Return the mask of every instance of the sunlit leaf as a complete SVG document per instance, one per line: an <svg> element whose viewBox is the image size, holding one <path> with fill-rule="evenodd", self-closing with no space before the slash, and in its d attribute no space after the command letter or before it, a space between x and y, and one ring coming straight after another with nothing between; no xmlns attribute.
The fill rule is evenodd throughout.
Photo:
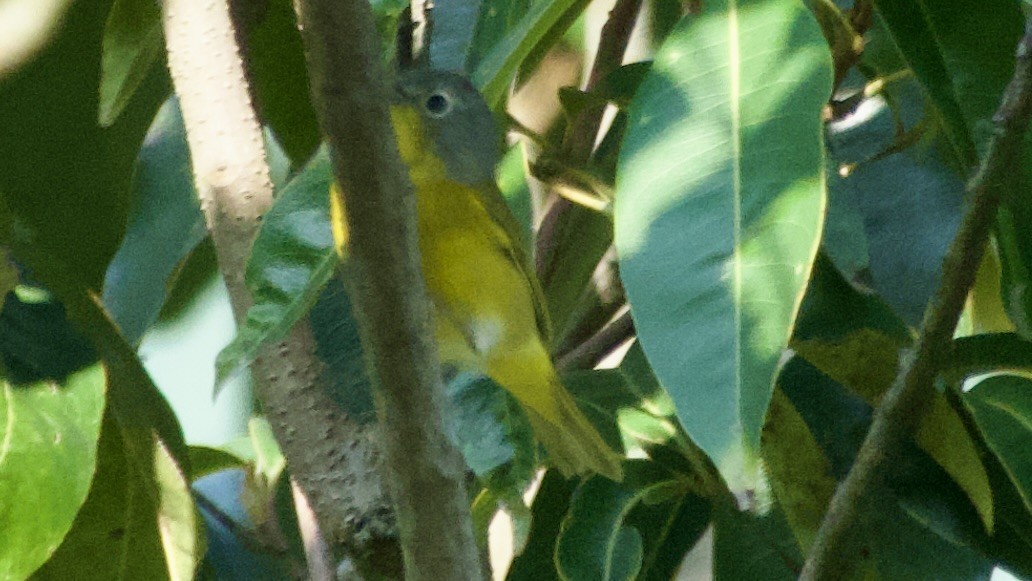
<svg viewBox="0 0 1032 581"><path fill-rule="evenodd" d="M99 446L97 472L88 497L77 517L73 529L53 557L34 578L49 580L80 579L87 581L148 579L191 580L204 552L204 540L187 481L183 473L162 444L150 434L122 426L109 415L105 419Z"/></svg>
<svg viewBox="0 0 1032 581"><path fill-rule="evenodd" d="M739 482L755 453L777 363L789 336L820 236L824 196L821 109L830 93L831 69L827 46L811 14L799 2L759 1L706 3L702 12L686 18L664 42L628 113L629 123L619 162L615 216L621 272L641 343L663 385L671 392L680 418L690 436L716 461L726 479Z"/></svg>
<svg viewBox="0 0 1032 581"><path fill-rule="evenodd" d="M63 378L16 384L6 377L0 386L0 488L4 508L0 513L0 578L24 579L50 557L71 527L76 514L86 498L97 462L97 450L105 393L105 374L102 365L93 364Z"/></svg>

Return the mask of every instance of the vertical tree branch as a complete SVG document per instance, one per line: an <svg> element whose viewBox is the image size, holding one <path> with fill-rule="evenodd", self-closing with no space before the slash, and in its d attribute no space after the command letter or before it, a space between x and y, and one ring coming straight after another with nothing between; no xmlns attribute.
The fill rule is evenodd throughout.
<svg viewBox="0 0 1032 581"><path fill-rule="evenodd" d="M482 574L472 531L461 456L445 436L444 418L446 402L431 331L430 308L420 270L413 190L397 150L387 108L388 99L371 10L367 0L296 0L311 82L313 100L330 147L332 163L347 212L350 254L356 270L356 311L375 376L386 454L408 579L477 579Z"/></svg>
<svg viewBox="0 0 1032 581"><path fill-rule="evenodd" d="M186 127L197 191L208 229L213 239L220 269L225 279L236 321L243 321L252 299L244 282L245 265L262 216L272 204L272 188L260 126L253 109L227 2L219 1L205 3L203 7L185 0L170 0L163 3L163 21L170 69Z"/></svg>
<svg viewBox="0 0 1032 581"><path fill-rule="evenodd" d="M245 266L262 217L272 203L272 188L265 156L261 127L254 113L228 3L224 0L200 3L184 0L166 0L163 4L163 22L170 69L186 125L197 189L208 228L215 244L220 269L225 279L236 321L242 321L252 301L244 280ZM285 340L264 349L251 368L256 391L294 477L305 493L324 527L337 544L361 553L364 541L394 534L381 481L375 440L362 425L349 421L318 383L321 365L315 355L315 342L306 319L296 325Z"/></svg>
<svg viewBox="0 0 1032 581"><path fill-rule="evenodd" d="M882 488L890 460L912 436L931 401L934 379L948 357L950 343L965 300L974 281L1001 198L1013 182L1011 176L1020 163L1023 141L1032 111L1032 21L1028 21L1025 34L1018 46L1016 70L994 119L996 126L983 165L968 187L974 192L970 208L945 258L941 284L926 314L914 353L904 365L902 371L876 411L873 422L852 469L833 497L801 575L804 580L843 579L860 555L854 537L861 505L872 493Z"/></svg>

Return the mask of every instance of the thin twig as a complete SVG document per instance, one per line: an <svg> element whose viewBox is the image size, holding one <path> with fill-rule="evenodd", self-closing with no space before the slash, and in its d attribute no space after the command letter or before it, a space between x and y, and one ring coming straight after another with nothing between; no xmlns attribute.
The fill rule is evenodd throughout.
<svg viewBox="0 0 1032 581"><path fill-rule="evenodd" d="M561 372L573 369L592 369L603 358L634 335L634 324L629 309L624 312L594 335L558 360L556 366Z"/></svg>
<svg viewBox="0 0 1032 581"><path fill-rule="evenodd" d="M197 505L202 509L207 512L209 516L229 531L231 535L240 541L242 545L250 551L257 553L264 553L276 555L283 555L286 551L282 548L273 546L264 542L254 530L239 522L224 511L216 503L200 492L193 490L192 495Z"/></svg>
<svg viewBox="0 0 1032 581"><path fill-rule="evenodd" d="M642 4L642 0L617 0L601 33L597 52L586 85L586 90L590 92L609 74L621 66ZM543 285L547 288L552 277L557 275L559 266L555 255L560 230L569 212L578 210L573 202L563 197L557 197L543 217L537 235L536 270ZM584 166L590 158L601 126L604 112L604 107L588 107L576 117L567 133L563 148L563 161L574 167Z"/></svg>
<svg viewBox="0 0 1032 581"><path fill-rule="evenodd" d="M883 486L890 460L913 434L932 400L934 379L948 357L951 339L968 293L974 281L1001 198L1013 182L1014 168L1019 167L1023 141L1032 111L1032 23L1030 19L1017 50L1016 70L994 119L995 131L981 169L968 186L974 194L970 208L944 260L942 281L926 314L915 350L878 408L869 432L845 481L838 487L819 530L800 578L807 581L844 578L859 556L855 535L862 504Z"/></svg>
<svg viewBox="0 0 1032 581"><path fill-rule="evenodd" d="M399 154L387 107L388 95L371 8L367 0L296 0L295 5L305 48L313 100L331 152L331 161L341 197L336 201L347 210L350 259L356 276L352 282L356 312L373 377L377 380L377 401L405 565L406 580L478 579L482 575L464 484L465 471L461 456L445 435L445 395L431 330L430 307L420 269L413 188Z"/></svg>

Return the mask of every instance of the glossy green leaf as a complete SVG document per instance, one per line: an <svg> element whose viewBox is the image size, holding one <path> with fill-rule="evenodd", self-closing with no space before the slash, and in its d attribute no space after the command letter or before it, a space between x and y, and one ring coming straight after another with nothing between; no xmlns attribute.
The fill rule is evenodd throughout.
<svg viewBox="0 0 1032 581"><path fill-rule="evenodd" d="M864 508L856 525L860 552L869 556L857 563L859 575L895 578L902 573L890 573L894 568L908 571L902 578L945 578L972 579L972 571L984 571L988 561L966 547L987 536L982 519L968 495L930 455L913 446L902 452L887 483L893 492ZM788 362L777 382L828 462L831 476L840 481L849 470L870 424L871 409L858 398L796 356ZM806 500L806 495L824 496L826 502L828 492L826 478L808 470L813 464L802 452L810 446L797 444L800 454L794 463L791 456L781 456L790 463L772 467L773 488L779 509L783 497L789 500L783 511L796 534L813 530L816 505ZM913 552L913 562L908 561L908 552Z"/></svg>
<svg viewBox="0 0 1032 581"><path fill-rule="evenodd" d="M929 300L939 284L942 260L959 226L964 211L965 179L947 164L948 149L930 139L934 113L920 87L912 78L904 77L886 85L879 94L861 99L852 110L827 124L827 145L832 164L849 172L844 177L840 174L830 180L831 194L825 248L844 272L874 289L910 326L919 327ZM850 247L858 238L864 242L862 250ZM848 232L860 226L859 236ZM858 218L861 224L845 223ZM850 217L850 209L860 215ZM855 270L866 265L867 271Z"/></svg>
<svg viewBox="0 0 1032 581"><path fill-rule="evenodd" d="M0 579L24 579L50 557L71 527L76 514L86 498L97 462L97 448L105 397L105 374L101 365L94 364L60 379L46 380L18 385L5 378L0 386L0 496L5 509L0 510Z"/></svg>
<svg viewBox="0 0 1032 581"><path fill-rule="evenodd" d="M1032 457L1028 453L1028 443L1032 433L1032 382L1023 377L1007 375L997 375L984 380L964 396L964 400L971 411L986 442L998 459L1024 501L1026 511L1032 510Z"/></svg>
<svg viewBox="0 0 1032 581"><path fill-rule="evenodd" d="M246 461L239 457L225 450L196 445L189 448L192 471L191 478L195 481L205 476L225 470L241 468L246 466Z"/></svg>
<svg viewBox="0 0 1032 581"><path fill-rule="evenodd" d="M245 322L232 342L220 352L216 362L216 391L235 370L253 361L262 345L282 338L313 304L332 275L339 259L334 250L329 220L329 190L332 179L328 157L322 148L299 174L288 183L272 208L263 219L263 226L254 244L246 275L254 300Z"/></svg>
<svg viewBox="0 0 1032 581"><path fill-rule="evenodd" d="M145 579L159 581L165 579L176 581L192 579L204 551L203 535L186 478L166 449L150 434L122 426L109 414L105 419L99 446L97 470L89 495L64 543L34 578L57 581L68 579L105 581Z"/></svg>
<svg viewBox="0 0 1032 581"><path fill-rule="evenodd" d="M5 358L5 368L50 377L61 377L86 365L84 358L100 356L105 362L107 382L106 406L111 418L103 431L117 430L116 438L125 440L126 444L117 443L114 453L106 453L102 432L97 467L90 493L62 547L48 563L71 570L96 548L99 535L118 543L126 531L125 518L137 506L147 506L145 501L134 505L135 489L123 488L113 500L99 505L91 501L95 494L108 494L101 474L117 473L116 479L138 481L153 509L141 509L147 514L139 521L149 530L141 535L159 537L158 551L167 543L166 554L171 570L180 571L178 578L189 578L203 551L184 471L189 469L189 460L179 427L167 403L156 389L136 355L101 308L95 295L82 287L70 272L40 257L38 247L20 245L15 237L15 252L32 264L41 266L33 272L52 286L54 296L62 300L59 325L46 328L39 314L23 322L22 333L31 339L31 332L47 332L47 341L36 350L53 354L47 359L29 357L20 352L17 359ZM107 469L110 455L125 458L128 468ZM66 351L81 351L87 337L91 346L77 359L68 359ZM83 334L74 335L60 329L68 326L64 312ZM116 554L113 566L116 572L127 569L123 557ZM98 565L98 578L119 578ZM36 301L31 305L37 309L57 304L50 301ZM26 498L31 499L39 492L33 489ZM140 558L140 566L146 568L147 558ZM19 302L9 300L6 309ZM161 578L148 574L138 578ZM56 578L69 578L59 573ZM35 366L25 365L36 360ZM66 552L64 546L74 547Z"/></svg>
<svg viewBox="0 0 1032 581"><path fill-rule="evenodd" d="M894 381L898 372L901 344L871 329L862 329L833 341L793 341L793 346L799 354L829 377L854 391L872 406L877 404ZM980 459L979 447L967 431L961 418L949 404L943 394L935 393L930 408L922 418L914 438L916 444L946 470L965 491L982 518L987 530L992 531L995 519L992 496L987 473Z"/></svg>
<svg viewBox="0 0 1032 581"><path fill-rule="evenodd" d="M824 201L824 163L820 111L830 92L831 70L828 48L811 14L800 3L757 0L707 3L702 12L686 18L664 42L628 113L628 127L619 162L615 212L616 242L623 279L641 343L659 379L672 395L680 418L690 436L716 461L726 479L738 482L755 453L780 353L787 343L820 235Z"/></svg>
<svg viewBox="0 0 1032 581"><path fill-rule="evenodd" d="M162 58L164 49L160 5L149 0L115 0L108 15L103 35L100 88L99 121L102 126L110 126L119 116L152 69Z"/></svg>
<svg viewBox="0 0 1032 581"><path fill-rule="evenodd" d="M508 29L504 37L495 42L493 47L481 57L475 70L469 72L474 83L482 92L489 105L494 107L501 101L521 64L538 46L544 40L550 38L553 27L569 22L570 15L580 13L588 3L584 0L560 0L547 2L535 2L516 24Z"/></svg>

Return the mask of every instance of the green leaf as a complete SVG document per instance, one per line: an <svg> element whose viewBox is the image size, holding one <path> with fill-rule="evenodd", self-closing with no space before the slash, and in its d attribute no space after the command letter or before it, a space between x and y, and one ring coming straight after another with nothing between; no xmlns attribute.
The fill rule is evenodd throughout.
<svg viewBox="0 0 1032 581"><path fill-rule="evenodd" d="M110 414L105 417L99 445L97 469L89 495L64 543L34 578L55 581L74 579L86 581L135 580L191 580L204 552L203 534L186 478L164 446L148 432L125 428Z"/></svg>
<svg viewBox="0 0 1032 581"><path fill-rule="evenodd" d="M518 402L510 394L488 378L477 374L463 372L451 379L445 387L452 406L449 427L451 437L461 451L468 467L486 486L504 498L519 498L532 479L537 465L536 446L528 420Z"/></svg>
<svg viewBox="0 0 1032 581"><path fill-rule="evenodd" d="M978 164L978 151L983 150L992 129L990 120L999 103L1000 96L1013 71L1015 46L1022 33L1023 18L1018 4L1010 0L992 0L981 5L983 9L971 11L968 4L959 0L950 0L937 2L901 0L876 0L875 5L902 54L938 111L950 143L966 171Z"/></svg>
<svg viewBox="0 0 1032 581"><path fill-rule="evenodd" d="M253 247L247 270L246 279L255 303L248 311L246 320L231 343L220 352L216 362L216 393L233 372L254 360L262 345L282 338L299 319L309 310L332 275L339 259L334 249L329 220L329 193L332 177L326 150L322 148L296 177L289 182L264 218L262 227Z"/></svg>
<svg viewBox="0 0 1032 581"><path fill-rule="evenodd" d="M880 502L869 508L863 519L863 526L869 540L868 550L871 554L875 572L874 579L930 579L946 581L968 581L974 579L989 579L994 563L968 545L958 544L940 536L925 524L906 512L896 502Z"/></svg>
<svg viewBox="0 0 1032 581"><path fill-rule="evenodd" d="M584 296L592 275L613 241L613 219L605 214L574 204L561 214L558 220L550 230L553 234L550 247L542 248L536 259L540 266L538 271L557 338L561 339L570 331L571 315L577 311L578 301Z"/></svg>
<svg viewBox="0 0 1032 581"><path fill-rule="evenodd" d="M967 4L959 0L911 2L907 0L878 0L875 4L902 55L929 96L937 111L956 158L960 161L960 178L966 179L984 152L993 129L992 117L1014 69L1015 48L1022 34L1023 13L1018 3L1011 0L994 0L983 5L983 9L972 12ZM1024 226L1032 216L1027 193L1028 175L1023 175L1024 182L1014 187L1022 193L1004 198L997 222L996 234L1003 272L1002 297L1008 313L1024 334L1028 330L1032 305L1032 294L1027 291L1032 280L1032 237Z"/></svg>
<svg viewBox="0 0 1032 581"><path fill-rule="evenodd" d="M952 342L946 374L954 380L977 374L1017 369L1032 370L1032 342L1014 333L989 333L957 338Z"/></svg>
<svg viewBox="0 0 1032 581"><path fill-rule="evenodd" d="M832 202L826 228L830 229L825 241L837 264L854 280L866 281L910 326L919 326L929 300L940 282L942 260L959 226L964 210L964 178L948 165L949 149L935 140L935 115L916 80L903 76L884 86L878 94L860 100L852 110L827 124L827 145L834 165L848 170L848 175L831 178ZM860 215L864 257L856 247L847 252L841 243L834 246L835 236L849 236L850 205ZM854 268L866 262L868 270L858 273L848 268L850 260L843 257L851 255ZM845 240L846 244L858 242L853 238Z"/></svg>
<svg viewBox="0 0 1032 581"><path fill-rule="evenodd" d="M158 61L163 57L164 47L160 5L149 0L115 0L108 15L103 35L100 88L99 117L100 125L106 127L112 125Z"/></svg>
<svg viewBox="0 0 1032 581"><path fill-rule="evenodd" d="M126 234L106 273L104 285L103 300L127 340L134 345L138 344L146 330L156 321L178 267L194 248L208 235L194 189L188 144L177 100L171 97L160 109L139 152L131 185L133 200Z"/></svg>
<svg viewBox="0 0 1032 581"><path fill-rule="evenodd" d="M0 387L0 493L5 508L0 511L0 579L24 579L50 557L71 527L76 514L86 499L97 462L97 448L105 397L105 374L101 365L93 364L58 380L43 380L26 384L16 384L5 378Z"/></svg>
<svg viewBox="0 0 1032 581"><path fill-rule="evenodd" d="M474 84L480 89L489 105L493 108L500 103L517 71L526 58L533 53L540 43L552 37L555 27L569 24L571 15L579 14L587 5L586 0L557 0L547 2L543 1L535 2L516 24L508 28L507 34L494 43L493 47L478 60L475 70L469 71Z"/></svg>
<svg viewBox="0 0 1032 581"><path fill-rule="evenodd" d="M824 163L820 111L830 92L831 70L828 48L811 14L800 3L764 0L710 3L678 25L663 44L628 113L628 127L619 161L615 213L616 241L622 276L643 348L663 385L670 391L687 432L714 461L728 481L740 482L742 470L750 472L781 351L786 346L820 235L824 201Z"/></svg>
<svg viewBox="0 0 1032 581"><path fill-rule="evenodd" d="M275 484L283 473L286 467L286 461L273 435L271 427L265 418L252 418L248 424L248 432L255 454L255 471L263 476L268 483Z"/></svg>
<svg viewBox="0 0 1032 581"><path fill-rule="evenodd" d="M1025 511L1032 511L1032 457L1028 453L1028 443L1032 433L1032 381L1026 378L1010 375L996 375L984 380L964 395L964 399L989 447L998 459L1023 500Z"/></svg>
<svg viewBox="0 0 1032 581"><path fill-rule="evenodd" d="M660 489L671 487L671 473L650 461L632 460L625 464L625 480L619 483L600 477L591 478L578 488L570 501L570 510L562 524L556 546L556 564L562 577L568 579L624 580L636 578L642 566L644 553L643 532L625 524L629 514L640 503L645 502Z"/></svg>
<svg viewBox="0 0 1032 581"><path fill-rule="evenodd" d="M663 571L673 572L685 554L704 532L709 523L709 502L687 491L688 479L682 479L655 461L635 460L625 465L625 481L618 483L601 478L588 480L579 487L570 501L570 510L563 522L556 546L556 564L563 579L622 579L663 577Z"/></svg>
<svg viewBox="0 0 1032 581"><path fill-rule="evenodd" d="M775 387L761 438L763 459L772 490L783 510L796 539L804 553L809 551L837 484L831 466L803 418L781 389Z"/></svg>
<svg viewBox="0 0 1032 581"><path fill-rule="evenodd" d="M723 505L715 510L713 541L713 579L734 581L741 580L794 580L801 569L803 560L782 515L775 505L766 514L756 515L736 510L733 506Z"/></svg>
<svg viewBox="0 0 1032 581"><path fill-rule="evenodd" d="M509 149L496 169L497 181L500 190L521 227L522 239L528 243L527 252L532 251L528 244L533 240L532 231L533 221L531 195L526 173L526 158L523 146L518 144Z"/></svg>
<svg viewBox="0 0 1032 581"><path fill-rule="evenodd" d="M318 147L321 139L314 110L310 102L308 77L302 44L292 3L288 0L271 0L262 3L263 9L260 20L247 37L247 60L257 107L263 122L271 128L294 164L298 166L312 155Z"/></svg>
<svg viewBox="0 0 1032 581"><path fill-rule="evenodd" d="M651 502L647 499L636 506L628 516L626 523L639 531L643 538L645 547L642 565L638 578L644 581L665 581L674 579L687 554L703 535L710 525L711 504L708 500L684 490L680 483L676 483L678 493L664 502Z"/></svg>
<svg viewBox="0 0 1032 581"><path fill-rule="evenodd" d="M245 460L225 450L195 445L189 447L189 453L192 470L191 476L194 481L209 475L225 470L242 468L248 464Z"/></svg>
<svg viewBox="0 0 1032 581"><path fill-rule="evenodd" d="M524 551L513 560L506 578L509 581L550 581L560 579L554 559L557 537L560 531L560 526L565 516L577 483L573 480L566 480L555 470L548 470L544 476L531 508L532 516L529 539Z"/></svg>

